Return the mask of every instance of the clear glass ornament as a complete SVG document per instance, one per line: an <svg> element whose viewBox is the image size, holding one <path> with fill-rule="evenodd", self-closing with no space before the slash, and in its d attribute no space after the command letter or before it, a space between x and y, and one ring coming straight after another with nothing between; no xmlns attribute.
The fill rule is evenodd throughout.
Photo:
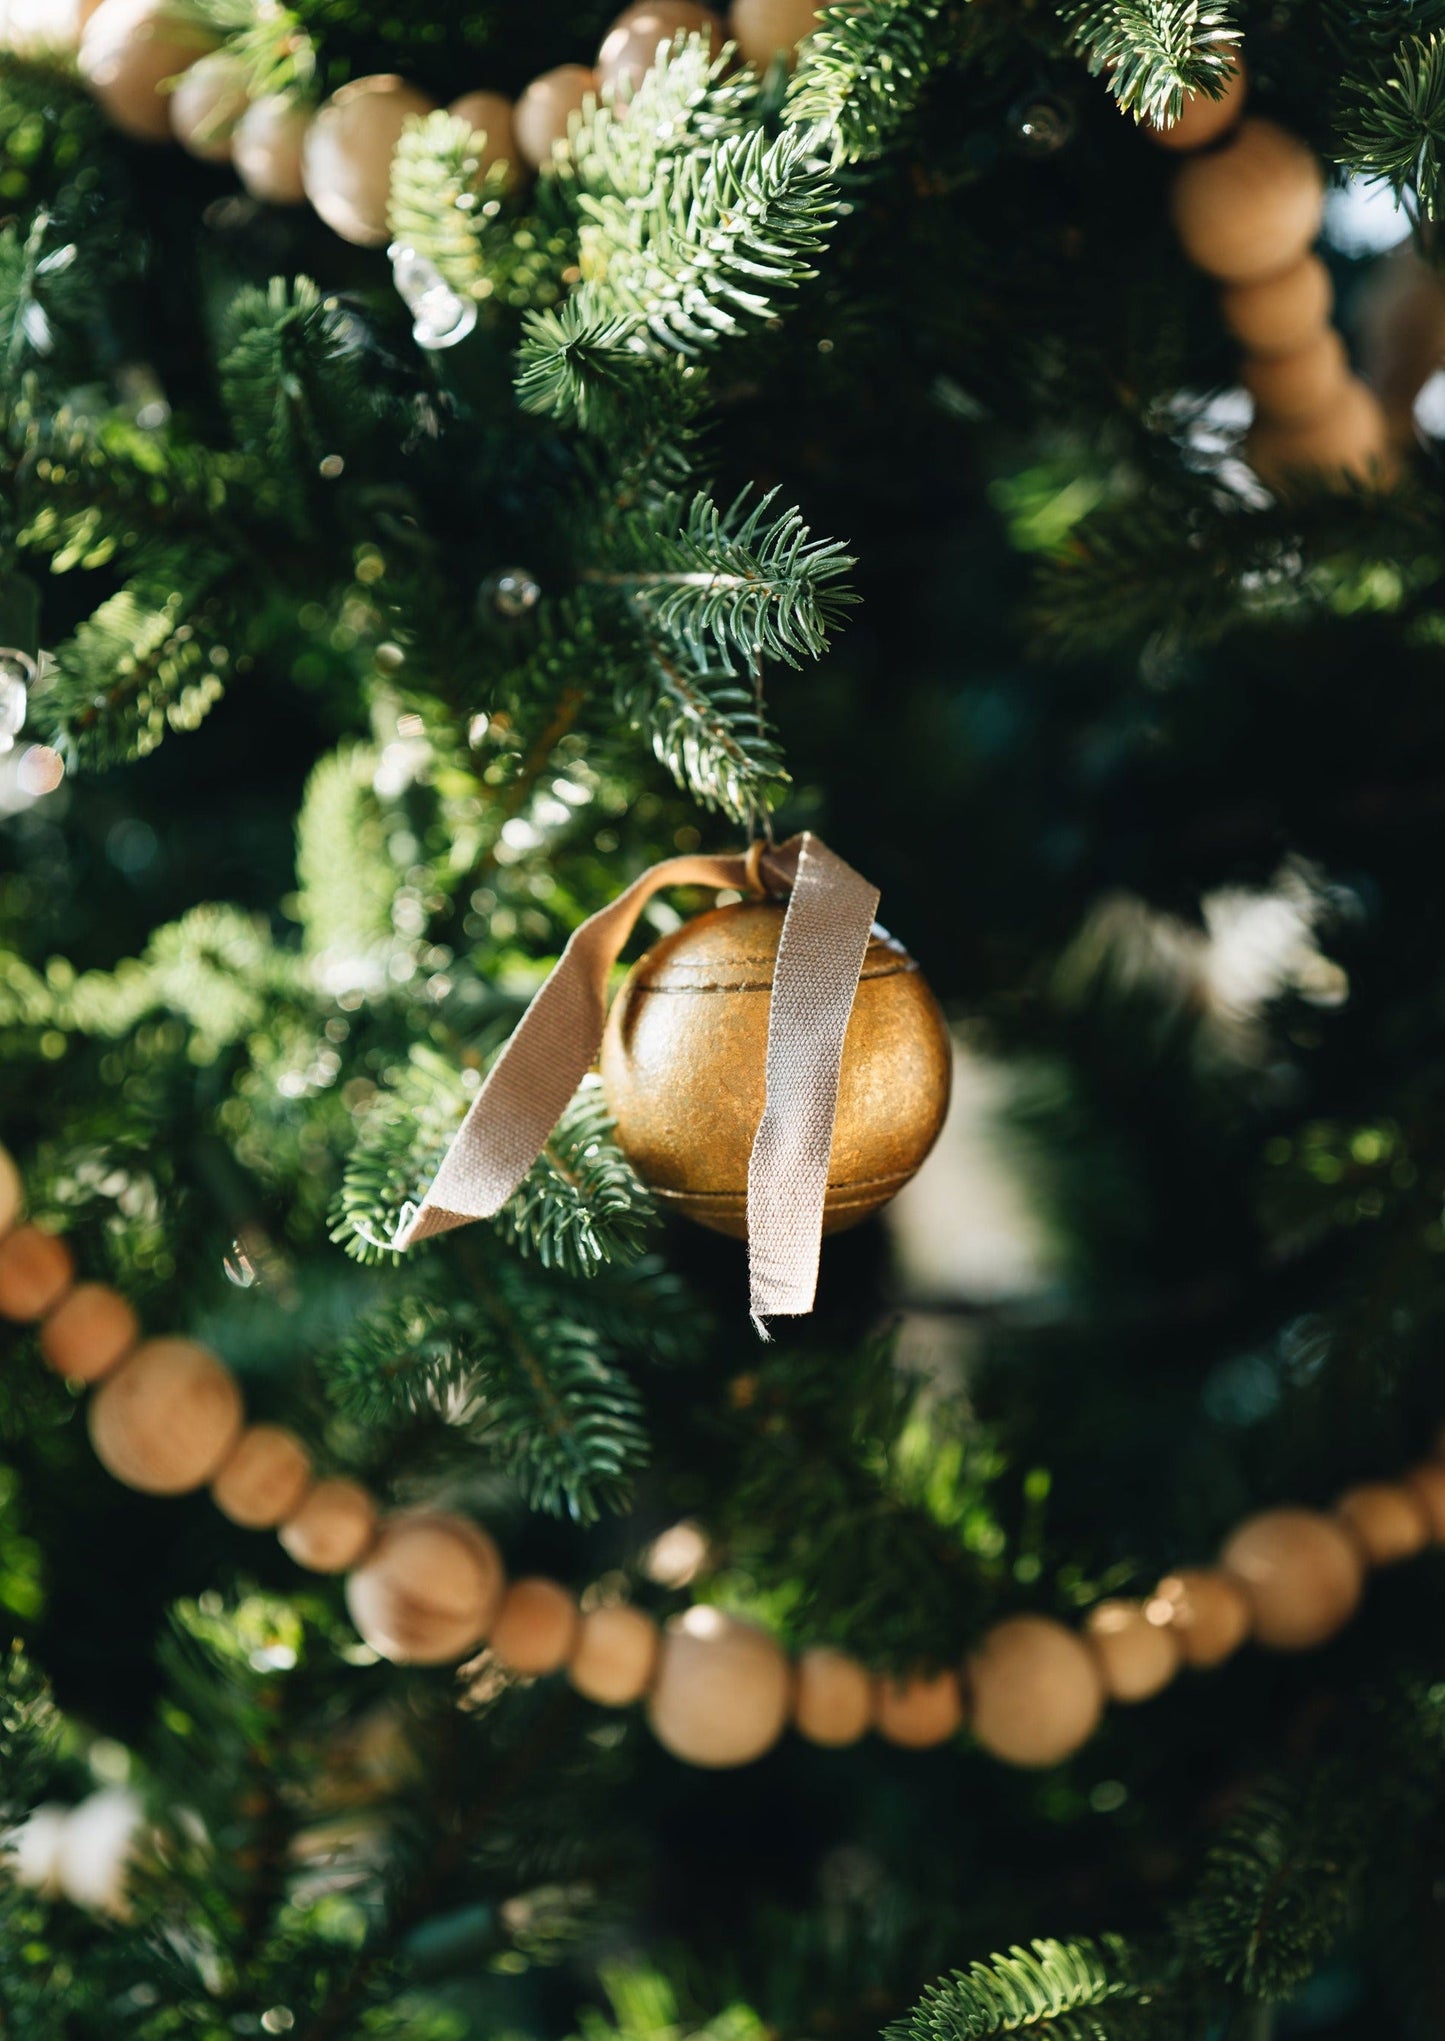
<svg viewBox="0 0 1445 2041"><path fill-rule="evenodd" d="M505 618L514 619L525 615L535 607L542 593L540 584L526 568L509 566L489 576L482 583L478 592L478 607L492 610Z"/></svg>
<svg viewBox="0 0 1445 2041"><path fill-rule="evenodd" d="M1068 100L1058 94L1040 93L1019 102L1011 110L1009 117L1016 145L1022 153L1035 156L1049 156L1060 150L1072 139L1076 126L1074 108Z"/></svg>
<svg viewBox="0 0 1445 2041"><path fill-rule="evenodd" d="M477 324L477 305L452 289L432 262L404 241L393 242L389 249L395 286L414 316L413 336L420 347L430 350L449 348L464 339Z"/></svg>
<svg viewBox="0 0 1445 2041"><path fill-rule="evenodd" d="M25 722L28 704L28 691L35 679L37 670L36 663L28 654L16 648L0 646L0 753L10 751Z"/></svg>

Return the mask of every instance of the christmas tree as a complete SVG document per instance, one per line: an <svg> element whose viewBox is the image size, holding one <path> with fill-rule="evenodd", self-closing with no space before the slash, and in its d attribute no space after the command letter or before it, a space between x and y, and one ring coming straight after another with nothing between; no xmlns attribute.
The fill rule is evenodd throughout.
<svg viewBox="0 0 1445 2041"><path fill-rule="evenodd" d="M14 0L0 58L0 1139L0 1612L12 1645L0 1700L0 2033L9 2036L581 2041L1436 2036L1445 2030L1445 1395L1439 1386L1445 1238L1445 915L1435 887L1445 754L1444 289L1432 268L1445 176L1445 9L1432 0L859 0L532 4L287 0ZM593 1001L639 959L593 1076L599 1024L537 1025L614 900L665 859L685 859L593 966ZM516 1114L543 1115L491 1202L426 1197L454 1139L473 1163L509 1041ZM790 1161L805 1124L824 1128L814 1184ZM765 1265L781 1239L801 1291L785 1304Z"/></svg>

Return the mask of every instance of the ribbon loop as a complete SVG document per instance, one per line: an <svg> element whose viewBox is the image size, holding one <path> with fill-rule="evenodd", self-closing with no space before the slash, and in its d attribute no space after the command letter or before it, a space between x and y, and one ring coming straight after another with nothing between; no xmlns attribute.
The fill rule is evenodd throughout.
<svg viewBox="0 0 1445 2041"><path fill-rule="evenodd" d="M418 1209L397 1232L397 1249L499 1212L519 1187L597 1055L605 1029L607 979L649 898L666 887L687 885L788 895L769 1008L765 1106L749 1161L748 1208L751 1306L755 1319L808 1312L815 1293L824 1204L844 1040L877 902L878 892L816 838L807 832L778 848L754 843L746 854L678 857L661 862L578 927L487 1075Z"/></svg>

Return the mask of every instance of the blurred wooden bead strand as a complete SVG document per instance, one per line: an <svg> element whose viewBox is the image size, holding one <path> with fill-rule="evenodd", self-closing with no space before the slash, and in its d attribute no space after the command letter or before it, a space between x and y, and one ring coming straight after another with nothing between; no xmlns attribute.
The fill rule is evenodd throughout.
<svg viewBox="0 0 1445 2041"><path fill-rule="evenodd" d="M202 1486L218 1471L237 1440L242 1424L241 1397L233 1375L209 1349L189 1339L165 1338L145 1341L92 1393L88 1414L91 1442L101 1463L124 1484L147 1494L177 1495Z"/></svg>
<svg viewBox="0 0 1445 2041"><path fill-rule="evenodd" d="M653 1734L672 1754L693 1765L706 1768L732 1767L754 1761L774 1745L788 1722L792 1671L779 1645L766 1632L710 1607L698 1606L677 1617L666 1629L646 1707Z"/></svg>
<svg viewBox="0 0 1445 2041"><path fill-rule="evenodd" d="M473 1523L454 1515L419 1511L386 1521L365 1562L347 1578L345 1599L360 1636L380 1656L398 1663L435 1664L456 1663L485 1640L501 1602L506 1577L493 1541Z"/></svg>

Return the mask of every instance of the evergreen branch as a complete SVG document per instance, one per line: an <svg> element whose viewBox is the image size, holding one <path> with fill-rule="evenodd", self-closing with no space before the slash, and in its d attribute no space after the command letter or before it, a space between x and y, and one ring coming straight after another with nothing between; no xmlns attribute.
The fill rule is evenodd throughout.
<svg viewBox="0 0 1445 2041"><path fill-rule="evenodd" d="M1238 1812L1210 1851L1203 1876L1185 1914L1184 1929L1207 1968L1254 1999L1276 2001L1293 1996L1337 1942L1354 1903L1366 1857L1365 1836L1348 1778L1337 1763L1316 1768L1309 1780L1296 1788L1276 1785L1260 1791Z"/></svg>
<svg viewBox="0 0 1445 2041"><path fill-rule="evenodd" d="M1436 219L1441 199L1442 155L1445 151L1445 37L1438 32L1425 39L1410 35L1395 49L1392 63L1379 65L1367 83L1351 86L1341 124L1340 161L1362 175L1386 177L1399 195L1413 186L1426 217Z"/></svg>
<svg viewBox="0 0 1445 2041"><path fill-rule="evenodd" d="M288 93L306 101L317 88L318 56L316 45L296 12L274 0L258 8L252 0L171 0L172 6L211 33L224 39L227 52L246 65L248 98L254 99Z"/></svg>
<svg viewBox="0 0 1445 2041"><path fill-rule="evenodd" d="M1153 1979L1147 1966L1121 1937L1106 1936L1096 1940L1038 1940L955 1973L929 1988L909 2016L885 2029L885 2041L994 2041L994 2037L1034 2033L1053 2041L1163 2041L1183 2031L1182 2021L1171 2011L1167 1990Z"/></svg>
<svg viewBox="0 0 1445 2041"><path fill-rule="evenodd" d="M261 470L295 515L301 511L303 477L313 473L321 456L332 449L339 426L366 414L366 391L340 315L311 279L300 275L291 280L274 276L264 288L246 286L231 300L222 325L218 371L222 395L238 444L264 465Z"/></svg>
<svg viewBox="0 0 1445 2041"><path fill-rule="evenodd" d="M620 430L645 399L661 393L662 366L634 336L634 325L624 317L605 314L598 307L594 293L584 285L555 310L532 312L525 321L515 385L523 409L599 435Z"/></svg>
<svg viewBox="0 0 1445 2041"><path fill-rule="evenodd" d="M884 155L900 136L914 112L930 77L948 53L939 29L945 0L857 0L857 4L826 5L819 25L806 41L785 109L785 118L798 129L816 129L823 144L841 162L873 161Z"/></svg>
<svg viewBox="0 0 1445 2041"><path fill-rule="evenodd" d="M792 128L771 140L757 129L725 135L697 153L659 158L655 190L639 200L612 191L584 190L579 194L582 269L593 290L598 316L616 315L658 347L691 356L776 315L778 299L815 273L812 266L838 211L828 171L807 131Z"/></svg>
<svg viewBox="0 0 1445 2041"><path fill-rule="evenodd" d="M1178 118L1189 94L1220 98L1237 59L1241 34L1232 4L1209 4L1209 0L1070 0L1063 10L1074 42L1093 75L1103 77L1119 105L1140 120L1167 126Z"/></svg>
<svg viewBox="0 0 1445 2041"><path fill-rule="evenodd" d="M697 801L749 826L765 813L787 780L782 754L756 691L740 685L730 667L683 662L664 645L654 646L651 677L646 681L631 680L617 691L617 712L646 736L657 759Z"/></svg>
<svg viewBox="0 0 1445 2041"><path fill-rule="evenodd" d="M226 659L223 620L230 615L222 594L228 565L217 553L197 546L154 548L123 588L104 602L56 651L57 670L36 706L36 719L51 741L83 765L98 768L153 752L168 730L193 730L222 694Z"/></svg>
<svg viewBox="0 0 1445 2041"><path fill-rule="evenodd" d="M336 955L364 962L393 939L392 906L402 878L387 849L383 814L372 784L377 755L369 745L346 744L319 760L307 780L297 824L298 910L308 952L322 963Z"/></svg>
<svg viewBox="0 0 1445 2041"><path fill-rule="evenodd" d="M825 652L829 633L856 598L838 584L854 562L839 542L813 539L796 506L768 516L777 493L774 488L750 504L747 489L723 510L704 491L696 494L676 532L657 529L659 520L649 519L644 541L651 557L646 568L593 574L589 579L625 590L651 627L667 636L687 659L701 665L715 658L729 672L746 671L756 659L781 659L794 667Z"/></svg>

